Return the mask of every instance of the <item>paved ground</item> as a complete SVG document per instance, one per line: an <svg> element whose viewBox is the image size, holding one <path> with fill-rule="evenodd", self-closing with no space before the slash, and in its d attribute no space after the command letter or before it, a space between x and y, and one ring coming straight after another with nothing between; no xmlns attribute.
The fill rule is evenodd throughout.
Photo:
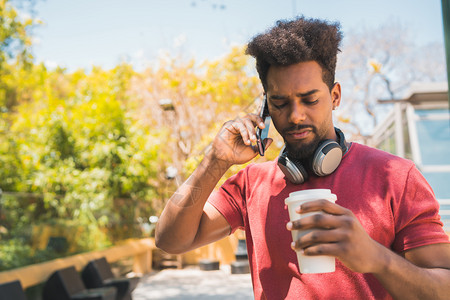
<svg viewBox="0 0 450 300"><path fill-rule="evenodd" d="M212 299L225 300L225 299L240 300L249 300L254 299L253 294L250 274L231 274L229 266L222 266L220 270L214 271L203 271L196 267L189 267L182 269L166 269L143 277L133 293L133 300L148 300L152 299L177 300Z"/></svg>

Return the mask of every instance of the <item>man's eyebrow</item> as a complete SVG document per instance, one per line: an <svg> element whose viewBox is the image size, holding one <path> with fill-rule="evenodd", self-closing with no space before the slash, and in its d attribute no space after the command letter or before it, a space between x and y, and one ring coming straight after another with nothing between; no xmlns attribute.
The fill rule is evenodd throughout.
<svg viewBox="0 0 450 300"><path fill-rule="evenodd" d="M308 91L304 93L300 93L296 94L296 96L302 98L310 96L320 91L318 89L314 89L309 91ZM288 98L288 96L280 95L272 95L271 94L270 99L277 100L284 100Z"/></svg>
<svg viewBox="0 0 450 300"><path fill-rule="evenodd" d="M287 96L279 95L271 95L270 98L272 100L284 100L288 98Z"/></svg>
<svg viewBox="0 0 450 300"><path fill-rule="evenodd" d="M309 91L308 92L296 94L297 97L301 97L301 98L310 96L320 91L318 89L314 89Z"/></svg>

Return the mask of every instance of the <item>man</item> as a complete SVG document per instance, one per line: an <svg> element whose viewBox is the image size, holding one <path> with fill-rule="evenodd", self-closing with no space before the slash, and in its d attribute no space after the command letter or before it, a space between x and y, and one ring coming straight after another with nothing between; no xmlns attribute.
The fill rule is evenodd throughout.
<svg viewBox="0 0 450 300"><path fill-rule="evenodd" d="M335 129L332 120L332 111L339 106L341 99L341 87L334 79L337 52L342 37L338 25L318 20L301 18L293 21L281 21L271 30L254 38L248 45L247 53L255 57L258 71L267 99L267 105L275 127L286 143L286 157L303 165L306 171L304 183L292 183L275 161L258 164L251 164L229 179L216 192L212 191L229 166L248 162L257 155L255 127L264 128L263 118L253 114L225 123L199 166L168 202L157 225L156 238L157 246L171 253L181 253L218 240L240 228L245 230L255 298L260 299L445 299L450 298L450 244L440 221L437 202L429 185L411 162L356 143L347 144ZM318 200L302 205L297 212L323 211L327 213L290 222L284 201L291 192L313 188L327 188L337 195L336 203ZM345 155L337 168L331 175L319 176L314 173L313 155L322 140L337 140ZM336 257L336 272L320 274L300 274L294 250L303 251L305 255L329 255ZM313 229L310 233L293 242L290 230ZM273 140L267 139L266 149Z"/></svg>

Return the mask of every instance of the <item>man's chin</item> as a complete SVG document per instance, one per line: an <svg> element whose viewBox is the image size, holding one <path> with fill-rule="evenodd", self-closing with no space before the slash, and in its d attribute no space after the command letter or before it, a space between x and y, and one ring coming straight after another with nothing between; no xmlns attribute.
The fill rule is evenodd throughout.
<svg viewBox="0 0 450 300"><path fill-rule="evenodd" d="M288 156L291 158L299 160L307 159L313 155L318 145L319 144L314 142L316 141L313 141L309 143L298 143L294 144L290 143L286 143L286 148L288 152Z"/></svg>

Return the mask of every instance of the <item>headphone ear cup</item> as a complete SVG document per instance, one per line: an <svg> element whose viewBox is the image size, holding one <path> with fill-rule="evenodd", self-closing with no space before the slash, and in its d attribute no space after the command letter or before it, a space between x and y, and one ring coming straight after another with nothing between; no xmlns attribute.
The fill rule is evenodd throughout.
<svg viewBox="0 0 450 300"><path fill-rule="evenodd" d="M287 155L287 151L283 148L278 158L278 165L289 181L295 184L300 184L304 182L308 179L308 174L306 170L300 162L293 160L289 159Z"/></svg>
<svg viewBox="0 0 450 300"><path fill-rule="evenodd" d="M337 168L342 160L343 152L342 147L335 141L330 139L322 142L316 150L312 162L312 168L314 173L319 176L325 176L330 174L334 172Z"/></svg>

